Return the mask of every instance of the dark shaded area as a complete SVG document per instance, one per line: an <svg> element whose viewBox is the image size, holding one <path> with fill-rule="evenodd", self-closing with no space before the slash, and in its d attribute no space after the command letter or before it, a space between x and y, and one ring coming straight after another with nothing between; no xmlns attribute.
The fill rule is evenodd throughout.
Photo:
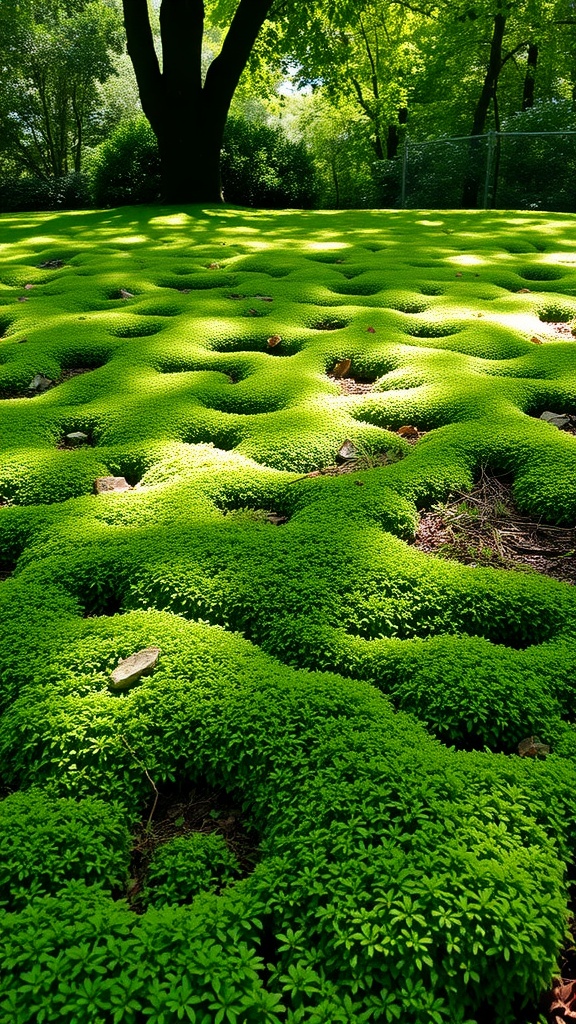
<svg viewBox="0 0 576 1024"><path fill-rule="evenodd" d="M192 784L186 780L179 780L164 784L161 791L155 788L155 795L150 808L135 833L130 872L128 899L133 909L138 912L140 908L139 900L145 881L147 871L157 849L172 839L189 836L195 833L220 833L239 863L243 878L251 873L259 859L259 836L251 829L239 804L224 790L216 789L201 781Z"/></svg>

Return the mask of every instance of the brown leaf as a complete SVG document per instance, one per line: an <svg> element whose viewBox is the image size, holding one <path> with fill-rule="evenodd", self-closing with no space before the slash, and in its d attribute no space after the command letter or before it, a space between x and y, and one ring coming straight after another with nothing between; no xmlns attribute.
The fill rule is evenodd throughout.
<svg viewBox="0 0 576 1024"><path fill-rule="evenodd" d="M28 301L29 297L27 296L19 296L17 299L17 301L22 302Z"/></svg>
<svg viewBox="0 0 576 1024"><path fill-rule="evenodd" d="M418 429L411 425L403 425L396 431L399 436L409 438L416 438L420 435Z"/></svg>
<svg viewBox="0 0 576 1024"><path fill-rule="evenodd" d="M249 308L247 312L249 316L257 316L259 315L257 310L253 308Z"/></svg>
<svg viewBox="0 0 576 1024"><path fill-rule="evenodd" d="M213 262L208 265L208 269L214 270L218 270L221 269L221 265L217 262Z"/></svg>
<svg viewBox="0 0 576 1024"><path fill-rule="evenodd" d="M337 362L332 371L333 376L338 378L343 377L349 372L351 365L351 360L348 358L342 358Z"/></svg>
<svg viewBox="0 0 576 1024"><path fill-rule="evenodd" d="M25 290L29 290L35 287L35 285L31 283L28 283L24 285Z"/></svg>
<svg viewBox="0 0 576 1024"><path fill-rule="evenodd" d="M179 292L183 294L189 294L191 291L191 289L187 288L182 288L184 289L179 289Z"/></svg>
<svg viewBox="0 0 576 1024"><path fill-rule="evenodd" d="M531 293L531 289L524 287L517 290L517 294L526 294Z"/></svg>
<svg viewBox="0 0 576 1024"><path fill-rule="evenodd" d="M127 290L121 288L119 291L121 298L125 300L134 297L134 294Z"/></svg>
<svg viewBox="0 0 576 1024"><path fill-rule="evenodd" d="M537 336L533 336L530 340L532 343L540 345L544 342L539 338Z"/></svg>
<svg viewBox="0 0 576 1024"><path fill-rule="evenodd" d="M550 749L549 745L540 742L537 736L531 736L521 741L518 745L518 754L522 757L530 757L545 756L549 753Z"/></svg>
<svg viewBox="0 0 576 1024"><path fill-rule="evenodd" d="M463 276L462 273L458 272L454 275L458 278L461 278Z"/></svg>
<svg viewBox="0 0 576 1024"><path fill-rule="evenodd" d="M282 340L281 336L277 335L271 335L267 340L267 344L269 348L275 348L280 344Z"/></svg>
<svg viewBox="0 0 576 1024"><path fill-rule="evenodd" d="M228 299L233 300L240 300L244 298L245 296L239 293L232 293L227 296Z"/></svg>
<svg viewBox="0 0 576 1024"><path fill-rule="evenodd" d="M576 980L559 979L552 992L552 1001L549 1012L560 1011L563 1020L576 1020Z"/></svg>
<svg viewBox="0 0 576 1024"><path fill-rule="evenodd" d="M274 301L272 296L258 294L253 297L256 298L262 301L269 302L270 302Z"/></svg>
<svg viewBox="0 0 576 1024"><path fill-rule="evenodd" d="M367 331L367 333L376 333L376 329L374 327L370 326L366 329Z"/></svg>

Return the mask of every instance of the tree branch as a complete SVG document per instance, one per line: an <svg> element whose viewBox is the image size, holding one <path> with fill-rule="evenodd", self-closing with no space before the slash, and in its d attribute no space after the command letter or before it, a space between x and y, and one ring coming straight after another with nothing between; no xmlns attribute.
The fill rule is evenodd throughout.
<svg viewBox="0 0 576 1024"><path fill-rule="evenodd" d="M240 0L219 54L212 62L207 72L204 88L206 98L219 113L220 117L226 117L233 95L251 52L259 32L273 5L274 0Z"/></svg>
<svg viewBox="0 0 576 1024"><path fill-rule="evenodd" d="M369 118L372 120L374 119L374 115L370 108L369 104L364 98L362 91L361 86L359 82L356 78L352 76L351 80L356 92L358 97L358 101L360 105Z"/></svg>
<svg viewBox="0 0 576 1024"><path fill-rule="evenodd" d="M148 14L147 0L123 0L124 23L126 32L127 50L133 65L143 109L153 127L160 122L162 107L161 100L162 78L154 46L153 37Z"/></svg>

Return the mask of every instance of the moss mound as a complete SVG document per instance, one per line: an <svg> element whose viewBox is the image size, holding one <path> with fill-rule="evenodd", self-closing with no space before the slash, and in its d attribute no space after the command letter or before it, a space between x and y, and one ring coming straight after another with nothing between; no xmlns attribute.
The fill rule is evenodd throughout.
<svg viewBox="0 0 576 1024"><path fill-rule="evenodd" d="M420 511L471 487L483 468L510 475L517 508L546 522L573 526L576 518L576 439L538 416L545 410L576 415L573 341L553 326L571 321L576 283L573 219L565 215L486 213L272 213L215 208L142 208L103 212L2 216L3 261L0 277L0 765L5 797L0 803L0 1014L8 1021L220 1022L291 1024L380 1021L517 1023L549 984L567 931L567 869L574 859L576 604L573 587L537 574L463 565L424 554L412 545ZM175 784L208 788L240 812L259 848L249 873L242 868L217 821L182 835L173 822L146 869L140 902L131 899L134 850L164 793ZM124 658L151 647L161 650L157 667L124 690L110 686L110 674ZM545 760L518 757L518 742L535 734L553 750ZM125 478L114 490L95 487L104 478Z"/></svg>

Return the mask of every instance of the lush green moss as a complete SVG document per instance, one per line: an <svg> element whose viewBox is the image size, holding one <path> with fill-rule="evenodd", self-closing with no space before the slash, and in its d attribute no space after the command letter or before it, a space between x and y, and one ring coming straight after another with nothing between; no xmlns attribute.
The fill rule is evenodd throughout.
<svg viewBox="0 0 576 1024"><path fill-rule="evenodd" d="M15 791L0 804L0 840L15 913L3 912L1 1012L12 1021L137 1021L216 1020L223 1006L247 1024L409 1019L416 1021L515 1020L517 1003L534 1001L553 974L566 923L565 863L574 857L574 703L576 604L573 588L536 575L466 567L425 555L411 546L419 511L472 484L482 466L510 474L518 507L552 522L573 524L576 517L575 438L536 418L546 409L576 413L573 343L553 334L546 321L570 319L576 282L569 217L537 214L285 213L141 208L103 213L5 216L0 298L0 569L13 575L0 584L0 757L2 782ZM158 851L164 909L149 907L141 917L117 898L130 868L126 833L148 812L152 790L173 781L209 784L235 798L260 841L260 860L248 878L206 874L200 891L179 883L190 850ZM108 675L121 658L147 646L161 647L159 666L130 691L111 692ZM346 438L362 455L355 473L323 475ZM518 741L530 734L552 744L553 755L541 763L515 757ZM375 383L371 393L347 393L329 373L345 357L355 378ZM96 495L93 481L103 475L126 476L131 492ZM429 432L412 447L394 432L407 423ZM38 372L58 385L32 398L28 386ZM69 449L63 439L71 430L87 433L87 444Z"/></svg>

